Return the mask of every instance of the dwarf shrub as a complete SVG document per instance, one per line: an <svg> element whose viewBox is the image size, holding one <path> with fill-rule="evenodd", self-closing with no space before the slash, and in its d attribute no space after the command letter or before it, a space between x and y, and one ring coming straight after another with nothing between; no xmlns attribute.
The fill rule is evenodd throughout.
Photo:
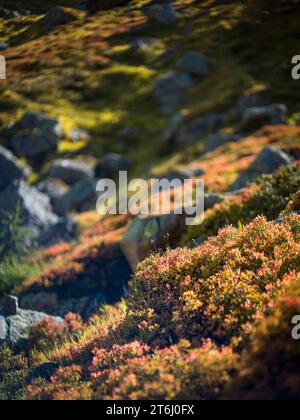
<svg viewBox="0 0 300 420"><path fill-rule="evenodd" d="M217 345L228 345L233 339L242 338L250 329L258 310L266 306L277 293L281 286L282 277L291 271L300 269L300 217L292 214L281 224L270 223L261 215L243 229L229 227L221 230L217 237L211 238L201 246L193 250L185 249L170 250L162 256L152 256L141 264L130 285L128 303L128 313L126 321L129 330L146 342L151 342L163 347L179 339L185 338L190 340L195 344L199 344L204 339L212 339Z"/></svg>
<svg viewBox="0 0 300 420"><path fill-rule="evenodd" d="M25 393L26 382L29 372L28 362L24 355L20 354L15 354L8 346L4 345L0 347L0 400L15 400L24 399Z"/></svg>
<svg viewBox="0 0 300 420"><path fill-rule="evenodd" d="M114 360L115 350L105 353L101 352L101 363L96 356L93 363L93 383L101 378L101 382L94 391L94 398L101 398L119 400L164 400L215 399L219 397L234 370L237 357L227 348L218 351L209 341L201 349L190 349L189 342L181 342L179 345L157 351L150 355L148 349L141 344L135 343L130 345L135 347L136 357L125 359L114 368L113 367L106 373L105 377L99 372L103 372L103 355L109 364ZM124 355L124 349L120 346L118 350L120 354ZM98 349L95 354L100 354ZM128 344L124 348L128 348Z"/></svg>
<svg viewBox="0 0 300 420"><path fill-rule="evenodd" d="M292 320L295 315L300 315L300 277L299 272L290 275L286 277L289 287L287 291L281 294L277 301L274 302L272 312L267 318L263 318L260 324L253 333L250 347L243 355L238 377L231 385L228 395L232 398L247 399L282 400L298 400L300 393L300 368L299 364L300 352L299 341L292 340Z"/></svg>

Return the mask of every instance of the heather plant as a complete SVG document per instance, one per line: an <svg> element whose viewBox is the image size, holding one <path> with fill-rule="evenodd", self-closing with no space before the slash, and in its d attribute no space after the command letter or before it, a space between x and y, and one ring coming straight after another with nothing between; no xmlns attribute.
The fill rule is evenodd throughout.
<svg viewBox="0 0 300 420"><path fill-rule="evenodd" d="M300 216L294 215L286 218L282 224L273 223L260 216L244 228L228 227L220 231L217 237L211 238L198 248L170 250L162 256L152 256L141 264L130 285L126 323L129 330L146 342L151 342L163 347L179 339L186 338L197 344L208 338L219 345L226 345L235 340L241 340L250 330L258 310L266 307L280 289L283 276L291 271L300 269L299 253L300 249Z"/></svg>
<svg viewBox="0 0 300 420"><path fill-rule="evenodd" d="M61 345L67 340L76 340L77 335L80 333L84 326L83 322L79 314L74 314L70 313L65 316L63 324L50 317L41 321L30 330L29 335L29 345L32 351L47 352L51 351L57 346Z"/></svg>
<svg viewBox="0 0 300 420"><path fill-rule="evenodd" d="M299 272L294 272L285 278L286 285L278 298L273 304L272 310L268 317L262 317L258 327L254 330L249 348L243 353L238 376L230 385L227 393L229 397L244 399L285 400L298 400L300 392L300 375L299 364L300 350L299 341L294 340L291 334L293 326L291 322L294 316L300 314L300 279Z"/></svg>
<svg viewBox="0 0 300 420"><path fill-rule="evenodd" d="M117 365L111 366L111 360L115 364L116 347L110 352L104 352L100 350L95 350L95 356L92 366L92 381L93 387L97 385L94 391L94 398L101 398L117 400L162 400L215 399L220 396L234 369L237 358L229 348L217 349L208 341L199 349L191 349L188 341L182 341L179 345L156 351L151 355L148 348L137 342L118 348ZM103 372L103 358L110 365L110 369L104 377L98 372ZM135 352L130 352L124 360L123 355L133 347ZM120 364L120 354L124 363ZM101 379L100 385L97 383Z"/></svg>
<svg viewBox="0 0 300 420"><path fill-rule="evenodd" d="M7 345L2 345L0 348L0 400L17 400L25 398L25 393L26 383L29 372L28 362L26 358L23 354L15 354Z"/></svg>
<svg viewBox="0 0 300 420"><path fill-rule="evenodd" d="M278 217L280 213L287 205L299 188L300 182L300 164L293 165L282 168L272 175L263 176L254 184L243 190L240 194L227 199L206 212L203 225L190 227L182 239L182 244L185 245L190 243L194 240L204 239L217 233L220 228L230 224L236 226L243 225L249 222L258 215L264 215L268 220L272 220Z"/></svg>
<svg viewBox="0 0 300 420"><path fill-rule="evenodd" d="M27 389L26 398L32 400L87 400L91 399L91 390L88 382L84 382L83 377L83 368L77 365L73 365L58 369L52 377L50 383L42 379L38 379L32 382L32 383Z"/></svg>

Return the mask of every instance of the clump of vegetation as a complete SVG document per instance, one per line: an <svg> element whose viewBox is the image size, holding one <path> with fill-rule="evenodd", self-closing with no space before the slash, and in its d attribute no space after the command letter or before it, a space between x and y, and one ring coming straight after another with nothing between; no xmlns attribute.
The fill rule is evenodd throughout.
<svg viewBox="0 0 300 420"><path fill-rule="evenodd" d="M279 224L271 222L260 216L243 228L228 227L196 249L180 249L153 256L141 264L130 286L128 298L122 306L107 308L85 325L72 318L76 327L70 332L64 327L58 330L59 338L55 340L52 326L45 322L43 328L37 327L32 345L35 363L45 358L45 348L47 359L56 361L60 367L49 381L38 379L32 382L27 389L27 398L38 399L191 399L216 399L226 396L229 391L233 393L234 380L244 369L244 352L241 361L239 355L243 350L247 355L249 339L256 336L257 327L264 331L263 321L277 312L288 284L294 284L295 290L299 289L294 273L299 271L300 215L290 215ZM263 374L270 375L271 368ZM261 369L254 372L265 372ZM264 376L261 384L265 384Z"/></svg>
<svg viewBox="0 0 300 420"><path fill-rule="evenodd" d="M180 249L172 250L161 256L153 256L141 264L130 285L128 304L128 328L145 341L164 346L175 340L186 338L197 344L209 338L219 345L227 345L234 339L240 339L245 336L254 320L258 310L264 308L280 289L283 276L290 271L300 269L299 252L300 216L291 216L282 224L275 224L260 216L244 228L240 229L228 227L220 231L217 237L213 237L196 249Z"/></svg>
<svg viewBox="0 0 300 420"><path fill-rule="evenodd" d="M245 399L284 400L298 400L300 392L300 381L299 360L300 354L299 341L294 340L291 335L293 326L292 319L300 313L300 279L299 272L294 272L285 278L285 286L277 301L274 302L271 313L267 318L263 317L259 325L253 332L251 343L242 356L242 360L239 369L239 375L230 385L228 393L230 397Z"/></svg>
<svg viewBox="0 0 300 420"><path fill-rule="evenodd" d="M26 380L29 373L28 361L25 355L19 354L15 354L8 346L2 345L4 346L0 346L0 400L17 400L24 399L25 397Z"/></svg>
<svg viewBox="0 0 300 420"><path fill-rule="evenodd" d="M290 213L288 212L300 211L300 189L294 196L290 202L288 204L283 214Z"/></svg>
<svg viewBox="0 0 300 420"><path fill-rule="evenodd" d="M17 204L15 212L2 215L0 226L0 295L7 292L25 280L27 277L36 273L37 267L31 264L26 261L27 248L25 244L26 230L22 225L22 219L20 206Z"/></svg>
<svg viewBox="0 0 300 420"><path fill-rule="evenodd" d="M148 348L136 342L129 345L135 347L135 352L128 357L122 358L122 362L111 367L109 372L104 371L105 378L102 377L103 365L103 356L108 360L114 360L114 351L104 353L96 349L92 367L92 384L95 389L94 394L96 398L114 399L121 400L125 399L136 400L188 400L192 399L213 400L219 397L222 393L225 385L229 380L234 368L237 358L229 348L217 349L209 342L205 343L201 349L191 349L188 341L182 341L179 345L156 351L150 356ZM118 351L123 355L128 345L118 348ZM99 360L99 353L102 359ZM95 386L99 380L99 385Z"/></svg>
<svg viewBox="0 0 300 420"><path fill-rule="evenodd" d="M259 215L264 215L268 220L272 220L278 217L280 213L287 205L299 188L300 180L300 164L295 164L297 165L284 167L272 175L263 176L256 183L245 189L238 195L225 200L210 210L206 212L203 224L191 227L182 239L182 244L188 244L195 240L204 239L217 233L219 229L229 224L235 226L244 225Z"/></svg>

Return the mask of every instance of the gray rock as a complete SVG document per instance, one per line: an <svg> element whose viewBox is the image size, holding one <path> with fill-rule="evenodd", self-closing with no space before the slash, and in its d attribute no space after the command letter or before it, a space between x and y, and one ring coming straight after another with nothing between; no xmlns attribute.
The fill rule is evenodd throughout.
<svg viewBox="0 0 300 420"><path fill-rule="evenodd" d="M176 67L180 70L191 74L198 77L203 77L209 75L211 69L211 65L209 60L205 56L201 54L196 51L189 51L177 62Z"/></svg>
<svg viewBox="0 0 300 420"><path fill-rule="evenodd" d="M19 121L12 125L6 130L7 136L10 139L16 135L24 132L40 130L48 133L54 136L59 138L63 136L63 131L60 123L56 118L52 118L41 112L26 112Z"/></svg>
<svg viewBox="0 0 300 420"><path fill-rule="evenodd" d="M9 295L2 298L0 304L0 312L1 312L7 315L17 315L17 314L19 310L19 305L18 298L14 296Z"/></svg>
<svg viewBox="0 0 300 420"><path fill-rule="evenodd" d="M11 183L15 180L24 178L29 175L29 171L21 166L18 162L17 158L9 151L1 146L0 147L0 190L4 189Z"/></svg>
<svg viewBox="0 0 300 420"><path fill-rule="evenodd" d="M90 140L90 136L88 132L86 130L77 128L72 130L71 135L70 137L73 142L84 141L88 141Z"/></svg>
<svg viewBox="0 0 300 420"><path fill-rule="evenodd" d="M168 73L163 76L156 82L155 87L155 95L157 99L161 104L162 112L166 114L174 112L179 105L182 101L185 94L193 87L195 82L190 74L183 72L176 71L176 72L173 71Z"/></svg>
<svg viewBox="0 0 300 420"><path fill-rule="evenodd" d="M25 347L27 341L30 328L39 322L50 317L47 314L33 311L25 310L20 309L17 315L10 316L6 318L8 329L8 334L7 339L9 345L15 348L21 349ZM57 317L53 318L53 320L59 323L63 323L63 319Z"/></svg>
<svg viewBox="0 0 300 420"><path fill-rule="evenodd" d="M184 120L184 116L181 114L177 114L173 116L172 116L163 134L163 140L168 143L171 143L174 138L175 138L178 131L181 125L183 124Z"/></svg>
<svg viewBox="0 0 300 420"><path fill-rule="evenodd" d="M264 107L258 107L250 108L246 109L242 116L242 128L256 128L261 127L264 125L273 125L286 124L288 111L286 106L281 104L274 104Z"/></svg>
<svg viewBox="0 0 300 420"><path fill-rule="evenodd" d="M36 185L36 188L42 193L48 196L55 212L57 212L57 205L59 209L59 203L61 198L66 194L69 189L69 187L61 181L56 179L51 178L47 178Z"/></svg>
<svg viewBox="0 0 300 420"><path fill-rule="evenodd" d="M95 176L94 166L92 164L83 161L66 159L67 160L59 160L52 163L49 170L49 176L60 180L64 182L69 185L74 185L79 182L85 179L93 179Z"/></svg>
<svg viewBox="0 0 300 420"><path fill-rule="evenodd" d="M90 179L86 179L76 184L66 193L62 196L56 205L56 210L59 215L63 216L69 213L80 212L90 210L95 205L96 199L96 181Z"/></svg>
<svg viewBox="0 0 300 420"><path fill-rule="evenodd" d="M224 121L224 114L208 114L207 116L199 118L187 123L181 125L176 132L175 136L173 140L175 144L179 146L183 146L191 144L202 137L205 136L221 127Z"/></svg>
<svg viewBox="0 0 300 420"><path fill-rule="evenodd" d="M132 48L136 50L145 50L151 47L158 45L160 45L160 40L156 39L158 38L148 37L141 37L133 40L131 43Z"/></svg>
<svg viewBox="0 0 300 420"><path fill-rule="evenodd" d="M0 51L3 51L7 49L8 47L9 49L9 44L5 42L0 42Z"/></svg>
<svg viewBox="0 0 300 420"><path fill-rule="evenodd" d="M164 249L168 246L176 246L181 236L185 229L185 215L170 214L172 215L164 215L145 218L137 217L132 222L124 236L121 246L123 252L133 271L135 271L138 264L140 262L144 259L153 251L157 251L157 249Z"/></svg>
<svg viewBox="0 0 300 420"><path fill-rule="evenodd" d="M58 142L63 135L63 130L58 120L49 117L42 113L36 112L26 112L19 121L14 124L10 125L7 129L2 132L2 136L8 141L16 155L20 157L32 158L43 157L52 152L57 150Z"/></svg>
<svg viewBox="0 0 300 420"><path fill-rule="evenodd" d="M271 103L270 93L268 89L257 92L251 93L246 93L239 98L237 102L235 107L235 111L239 117L243 115L248 109L260 107L265 107L272 104Z"/></svg>
<svg viewBox="0 0 300 420"><path fill-rule="evenodd" d="M292 163L293 159L283 151L274 147L267 147L258 155L256 159L237 179L232 186L230 190L237 190L243 188L263 174L271 174L275 172L278 168L284 165L288 165Z"/></svg>
<svg viewBox="0 0 300 420"><path fill-rule="evenodd" d="M50 30L54 29L58 26L62 25L67 24L75 20L75 16L71 13L59 6L57 6L51 9L50 9L48 13L41 19L40 24L42 24L46 30Z"/></svg>
<svg viewBox="0 0 300 420"><path fill-rule="evenodd" d="M43 131L38 131L30 134L17 135L13 138L12 143L13 149L17 156L32 159L39 157L44 156L49 153L56 151L58 146L58 139L54 136Z"/></svg>
<svg viewBox="0 0 300 420"><path fill-rule="evenodd" d="M168 24L169 23L175 23L178 18L178 14L172 3L173 2L161 2L161 4L158 3L145 7L144 10L145 15L149 17L149 19L155 22Z"/></svg>
<svg viewBox="0 0 300 420"><path fill-rule="evenodd" d="M4 317L0 315L0 345L4 342L6 341L7 337L7 326L6 321Z"/></svg>
<svg viewBox="0 0 300 420"><path fill-rule="evenodd" d="M133 164L133 160L122 156L122 155L115 153L109 153L104 156L98 164L96 168L96 177L99 178L107 178L105 177L112 178L117 177L120 171L128 171Z"/></svg>
<svg viewBox="0 0 300 420"><path fill-rule="evenodd" d="M18 203L21 213L22 224L26 229L26 241L28 245L36 243L39 244L43 244L46 239L51 241L46 245L52 244L59 240L59 234L63 240L65 232L64 230L67 223L67 221L58 217L52 210L49 197L41 193L35 188L30 186L21 180L22 181L15 181L4 190L0 192L0 212L5 214L14 212Z"/></svg>

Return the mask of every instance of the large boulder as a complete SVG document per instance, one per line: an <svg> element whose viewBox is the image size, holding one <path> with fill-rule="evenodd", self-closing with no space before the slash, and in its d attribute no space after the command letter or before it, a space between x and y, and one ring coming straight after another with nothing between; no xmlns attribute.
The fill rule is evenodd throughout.
<svg viewBox="0 0 300 420"><path fill-rule="evenodd" d="M7 312L0 303L0 344L7 343L9 346L18 350L22 350L26 348L27 342L28 341L30 328L36 324L41 321L49 318L53 319L57 323L63 323L63 319L58 317L50 317L45 313L28 310L24 310L18 308L16 313L11 314ZM18 302L17 298L14 299Z"/></svg>
<svg viewBox="0 0 300 420"><path fill-rule="evenodd" d="M49 170L49 176L60 180L64 182L69 185L73 185L85 179L93 179L95 175L94 167L92 164L83 161L66 159L67 160L59 160L52 163Z"/></svg>
<svg viewBox="0 0 300 420"><path fill-rule="evenodd" d="M198 77L203 77L209 75L211 69L211 65L209 60L203 55L196 51L189 51L178 61L176 65L179 70L186 72Z"/></svg>
<svg viewBox="0 0 300 420"><path fill-rule="evenodd" d="M69 229L65 230L66 221L59 218L52 210L49 197L43 194L33 187L29 186L26 182L22 181L15 181L4 190L0 192L0 210L1 214L10 214L15 211L18 205L21 213L21 220L22 224L26 229L26 243L31 244L35 243L42 244L47 244L55 242L65 238L65 235L69 235Z"/></svg>
<svg viewBox="0 0 300 420"><path fill-rule="evenodd" d="M40 192L48 196L55 212L58 212L60 199L66 194L69 189L69 187L63 182L57 179L49 178L47 178L37 184L36 187Z"/></svg>
<svg viewBox="0 0 300 420"><path fill-rule="evenodd" d="M112 178L117 177L120 171L128 171L134 163L132 159L128 158L116 153L108 153L101 159L96 168L96 178Z"/></svg>
<svg viewBox="0 0 300 420"><path fill-rule="evenodd" d="M16 157L8 150L0 146L0 190L4 189L11 183L15 180L19 180L29 175L29 170L21 166L18 161Z"/></svg>
<svg viewBox="0 0 300 420"><path fill-rule="evenodd" d="M56 211L60 216L64 216L69 213L73 213L87 211L95 207L96 203L96 181L92 179L87 178L77 183L58 200L55 206Z"/></svg>
<svg viewBox="0 0 300 420"><path fill-rule="evenodd" d="M252 129L252 128L256 129L261 127L265 125L275 125L286 124L287 120L288 111L286 106L282 104L274 104L266 106L260 107L255 107L246 109L242 116L242 120L241 122L242 128L248 129Z"/></svg>
<svg viewBox="0 0 300 420"><path fill-rule="evenodd" d="M224 121L224 114L208 114L207 116L201 117L188 122L189 121L184 122L184 120L179 115L172 118L164 134L164 140L170 143L175 144L179 146L183 146L188 145L193 143L200 138L207 135L221 127Z"/></svg>
<svg viewBox="0 0 300 420"><path fill-rule="evenodd" d="M155 86L155 95L156 99L160 102L162 111L165 114L171 113L175 111L182 101L186 93L193 88L194 84L193 77L189 74L184 72L176 71L172 71L162 76L156 83Z"/></svg>
<svg viewBox="0 0 300 420"><path fill-rule="evenodd" d="M17 135L13 138L12 142L12 146L15 153L20 157L24 157L29 159L33 159L37 157L41 157L56 150L58 146L58 139L54 136L45 132L42 131L29 134Z"/></svg>
<svg viewBox="0 0 300 420"><path fill-rule="evenodd" d="M63 134L62 128L58 120L49 117L42 113L36 112L29 112L24 114L20 120L6 129L2 134L17 156L32 159L40 157L44 157L48 154L57 150L59 140Z"/></svg>
<svg viewBox="0 0 300 420"><path fill-rule="evenodd" d="M263 89L258 91L252 92L246 92L241 96L238 99L235 106L235 113L240 117L244 115L244 114L248 109L265 107L271 105L272 103L271 99L270 90L268 89Z"/></svg>
<svg viewBox="0 0 300 420"><path fill-rule="evenodd" d="M128 261L133 271L135 271L137 265L151 253L159 249L165 249L168 245L173 246L177 245L180 238L185 229L185 215L180 215L172 214L170 215L164 215L145 218L139 217L135 218L132 222L124 236L121 246L122 250Z"/></svg>
<svg viewBox="0 0 300 420"><path fill-rule="evenodd" d="M231 188L231 190L238 190L246 186L257 179L260 176L264 174L271 174L275 172L281 166L290 164L294 161L291 157L281 150L274 147L266 147L257 157L253 163L243 172L240 175L234 183Z"/></svg>

